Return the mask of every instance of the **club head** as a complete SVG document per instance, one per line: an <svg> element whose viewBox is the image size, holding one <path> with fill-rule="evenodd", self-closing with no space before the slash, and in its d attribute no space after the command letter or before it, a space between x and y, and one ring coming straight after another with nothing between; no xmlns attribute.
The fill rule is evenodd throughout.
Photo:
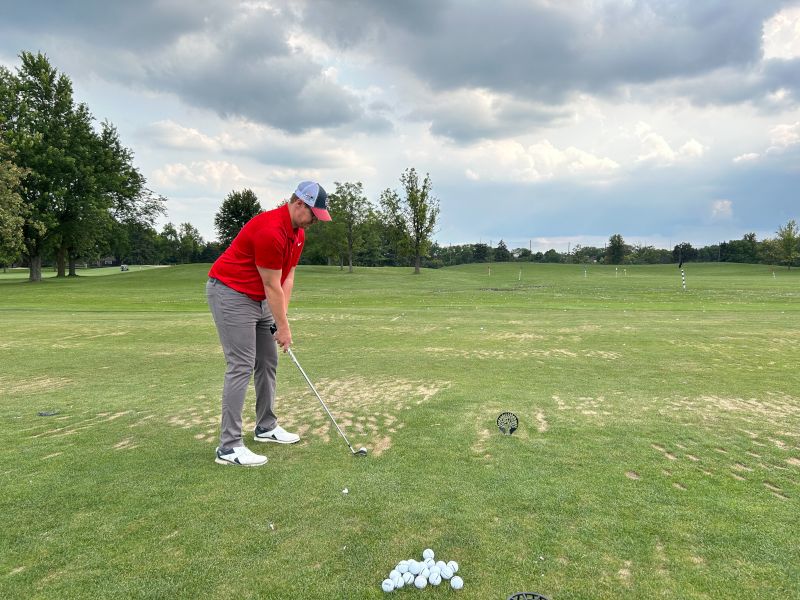
<svg viewBox="0 0 800 600"><path fill-rule="evenodd" d="M359 456L366 456L367 454L367 450L365 447L361 447L357 452L353 450L353 454Z"/></svg>

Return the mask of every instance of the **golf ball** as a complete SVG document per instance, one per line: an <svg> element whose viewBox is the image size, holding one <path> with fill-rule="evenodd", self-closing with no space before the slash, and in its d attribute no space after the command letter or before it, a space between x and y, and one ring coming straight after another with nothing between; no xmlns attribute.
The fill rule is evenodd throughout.
<svg viewBox="0 0 800 600"><path fill-rule="evenodd" d="M428 580L431 585L437 586L441 583L442 579L441 575L437 572L433 571L430 575Z"/></svg>
<svg viewBox="0 0 800 600"><path fill-rule="evenodd" d="M433 559L434 557L434 551L429 548L424 550L422 555L424 560L425 559Z"/></svg>
<svg viewBox="0 0 800 600"><path fill-rule="evenodd" d="M395 589L399 589L403 588L405 584L404 580L402 576L399 576L395 578L392 578L392 582L394 586Z"/></svg>
<svg viewBox="0 0 800 600"><path fill-rule="evenodd" d="M418 589L422 589L426 587L428 582L426 578L421 575L419 575L414 579L414 584Z"/></svg>
<svg viewBox="0 0 800 600"><path fill-rule="evenodd" d="M435 566L435 562L432 558L428 558L424 560L424 562L425 566L429 569L433 568Z"/></svg>
<svg viewBox="0 0 800 600"><path fill-rule="evenodd" d="M446 565L441 569L440 573L443 579L449 580L453 575L453 572L451 568Z"/></svg>
<svg viewBox="0 0 800 600"><path fill-rule="evenodd" d="M420 573L419 575L427 579L430 573L430 570L426 567L424 567Z"/></svg>
<svg viewBox="0 0 800 600"><path fill-rule="evenodd" d="M389 579L391 579L393 580L400 577L401 575L401 573L397 570L392 570L389 575Z"/></svg>
<svg viewBox="0 0 800 600"><path fill-rule="evenodd" d="M450 581L450 582L452 589L457 590L462 589L464 584L463 579L459 576L454 576Z"/></svg>
<svg viewBox="0 0 800 600"><path fill-rule="evenodd" d="M444 561L440 560L438 562L437 560L435 566L441 571L446 565L446 563Z"/></svg>
<svg viewBox="0 0 800 600"><path fill-rule="evenodd" d="M416 561L412 561L409 565L409 572L416 576L417 575L419 575L424 565Z"/></svg>
<svg viewBox="0 0 800 600"><path fill-rule="evenodd" d="M459 567L457 562L452 560L447 563L448 567L452 570L453 574L457 573Z"/></svg>
<svg viewBox="0 0 800 600"><path fill-rule="evenodd" d="M409 566L406 562L401 562L401 563L397 565L396 570L401 574L403 574L409 571Z"/></svg>
<svg viewBox="0 0 800 600"><path fill-rule="evenodd" d="M382 583L382 590L387 593L390 592L394 591L395 587L393 582L389 579L385 579Z"/></svg>
<svg viewBox="0 0 800 600"><path fill-rule="evenodd" d="M405 584L407 585L411 585L414 581L415 578L414 575L409 572L407 572L403 574L403 579Z"/></svg>

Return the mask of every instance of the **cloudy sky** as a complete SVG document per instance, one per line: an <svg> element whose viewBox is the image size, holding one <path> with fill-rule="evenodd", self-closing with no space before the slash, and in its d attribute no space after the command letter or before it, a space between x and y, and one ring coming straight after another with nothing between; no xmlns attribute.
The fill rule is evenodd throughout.
<svg viewBox="0 0 800 600"><path fill-rule="evenodd" d="M800 212L800 0L248 0L140 0L133 2L98 0L0 0L0 63L16 69L21 50L46 52L53 65L73 79L76 100L86 102L97 119L113 121L152 189L168 198L169 221L193 223L206 239L214 239L213 216L230 190L252 188L266 209L289 196L299 180L317 179L332 192L336 182L362 182L369 199L376 202L383 188L400 189L399 176L408 166L429 174L442 209L436 238L442 245L479 242L564 251L571 245L602 245L612 233L621 233L627 242L669 247L683 240L699 246L756 233L761 240Z"/></svg>

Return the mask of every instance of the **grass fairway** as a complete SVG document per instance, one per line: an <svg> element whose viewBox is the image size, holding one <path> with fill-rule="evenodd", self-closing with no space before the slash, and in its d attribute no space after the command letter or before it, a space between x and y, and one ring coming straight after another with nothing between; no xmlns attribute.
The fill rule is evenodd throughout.
<svg viewBox="0 0 800 600"><path fill-rule="evenodd" d="M398 591L400 597L504 599L516 591L536 591L556 600L587 598L798 598L800 590L800 272L747 265L686 265L687 291L675 266L592 267L503 264L462 266L412 275L410 269L359 269L353 274L322 267L300 267L291 313L297 357L354 445L370 448L367 458L353 458L288 357L280 357L278 403L283 425L304 437L296 446L248 445L269 455L269 464L252 470L213 463L224 362L204 297L205 266L174 267L102 277L26 282L0 279L0 510L0 598L382 598L381 582L396 563L432 547L440 558L458 560L466 586L458 593L446 586ZM499 434L494 421L503 410L517 413L521 427L512 437ZM244 412L246 428L252 426L252 393Z"/></svg>

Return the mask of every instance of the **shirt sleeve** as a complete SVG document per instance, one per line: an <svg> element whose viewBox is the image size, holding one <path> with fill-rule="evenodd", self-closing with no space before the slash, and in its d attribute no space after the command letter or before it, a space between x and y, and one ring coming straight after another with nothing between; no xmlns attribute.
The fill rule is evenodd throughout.
<svg viewBox="0 0 800 600"><path fill-rule="evenodd" d="M274 227L266 227L255 233L257 234L254 241L255 255L255 262L256 266L272 270L278 270L282 269L284 259L284 255L287 248L288 238L285 232Z"/></svg>

